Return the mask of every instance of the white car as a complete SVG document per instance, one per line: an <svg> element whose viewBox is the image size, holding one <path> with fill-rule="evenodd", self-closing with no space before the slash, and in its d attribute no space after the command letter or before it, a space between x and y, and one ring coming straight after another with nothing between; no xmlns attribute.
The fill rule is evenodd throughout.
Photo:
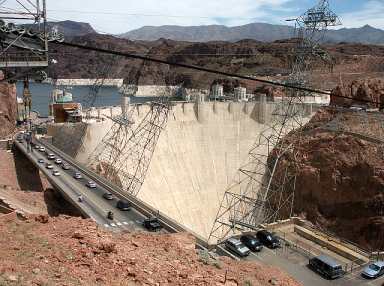
<svg viewBox="0 0 384 286"><path fill-rule="evenodd" d="M88 188L96 188L97 187L96 183L92 181L88 181L86 185Z"/></svg>
<svg viewBox="0 0 384 286"><path fill-rule="evenodd" d="M49 163L47 163L46 166L47 169L53 169L53 165Z"/></svg>
<svg viewBox="0 0 384 286"><path fill-rule="evenodd" d="M76 179L82 179L82 177L81 173L77 172L76 172L73 177Z"/></svg>
<svg viewBox="0 0 384 286"><path fill-rule="evenodd" d="M55 155L51 153L49 154L48 154L47 158L50 160L54 160L55 159Z"/></svg>
<svg viewBox="0 0 384 286"><path fill-rule="evenodd" d="M59 158L58 157L55 161L56 164L62 164L62 160Z"/></svg>
<svg viewBox="0 0 384 286"><path fill-rule="evenodd" d="M46 151L45 147L41 146L39 150L41 152L45 152Z"/></svg>
<svg viewBox="0 0 384 286"><path fill-rule="evenodd" d="M55 176L60 176L60 172L57 170L55 170L51 173Z"/></svg>

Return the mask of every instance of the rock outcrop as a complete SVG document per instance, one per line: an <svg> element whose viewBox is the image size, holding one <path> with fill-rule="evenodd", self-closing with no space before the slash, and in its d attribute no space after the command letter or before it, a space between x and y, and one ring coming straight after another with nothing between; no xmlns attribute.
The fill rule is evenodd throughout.
<svg viewBox="0 0 384 286"><path fill-rule="evenodd" d="M114 234L101 230L93 221L64 216L56 218L50 218L48 222L37 220L33 217L26 217L21 220L13 213L6 215L0 216L0 257L0 281L4 286L16 282L20 285L174 285L245 285L264 286L268 285L289 286L301 286L297 282L277 269L254 262L237 262L227 258L216 259L212 257L205 251L199 252L195 250L194 238L187 234L162 234L134 233Z"/></svg>
<svg viewBox="0 0 384 286"><path fill-rule="evenodd" d="M384 249L384 143L369 133L370 123L373 119L383 121L384 116L378 113L374 114L367 114L366 126L359 131L353 123L357 114L350 111L339 112L329 108L318 112L316 116L303 128L300 133L291 134L288 140L299 140L298 149L296 156L297 165L293 166L293 154L289 153L282 159L279 165L279 171L287 167L297 174L295 194L295 211L297 215L303 216L321 228L331 231L341 237L357 243L370 250ZM331 128L329 123L336 124L334 119L340 119L341 123L337 129ZM377 130L377 126L370 131ZM377 115L382 117L377 119Z"/></svg>
<svg viewBox="0 0 384 286"><path fill-rule="evenodd" d="M384 81L378 80L355 80L350 84L346 86L338 86L332 90L331 95L331 105L339 105L349 107L353 105L357 105L364 106L371 108L377 108L384 109Z"/></svg>
<svg viewBox="0 0 384 286"><path fill-rule="evenodd" d="M4 83L0 83L0 138L6 137L12 133L15 129L15 125L17 113L16 92L16 86L13 84Z"/></svg>

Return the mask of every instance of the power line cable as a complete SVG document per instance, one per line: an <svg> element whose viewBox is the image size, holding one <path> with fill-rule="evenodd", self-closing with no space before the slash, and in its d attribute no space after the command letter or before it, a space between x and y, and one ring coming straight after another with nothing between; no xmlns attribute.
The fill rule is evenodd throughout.
<svg viewBox="0 0 384 286"><path fill-rule="evenodd" d="M74 43L65 42L57 43L57 44L70 47L82 49L107 54L142 60L147 61L183 68L201 71L204 72L235 78L263 83L283 87L288 88L320 94L328 95L331 93L327 91L320 90L304 87L295 86L283 83L267 80L226 72L216 70L194 65L190 65L181 63L172 62L165 60L138 55L100 48L82 45Z"/></svg>
<svg viewBox="0 0 384 286"><path fill-rule="evenodd" d="M314 89L306 87L296 86L278 82L246 76L206 68L199 66L173 62L168 61L155 58L128 53L105 49L88 46L72 43L66 42L58 43L58 44L70 47L88 50L97 52L102 53L115 55L130 58L159 63L177 67L195 70L209 73L216 74L239 79L253 81L281 87L314 93L326 95L330 95L329 91ZM370 100L360 99L354 99L350 97L346 96L338 95L332 95L335 97L347 99L352 100L357 102L370 103L380 105L380 102Z"/></svg>

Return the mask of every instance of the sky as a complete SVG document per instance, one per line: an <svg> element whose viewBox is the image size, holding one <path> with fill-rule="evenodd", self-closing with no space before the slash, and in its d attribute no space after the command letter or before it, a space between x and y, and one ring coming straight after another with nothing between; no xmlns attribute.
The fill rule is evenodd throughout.
<svg viewBox="0 0 384 286"><path fill-rule="evenodd" d="M107 1L103 0L47 0L48 17L50 21L71 20L90 23L100 33L119 34L145 26L175 25L190 26L217 24L229 26L235 26L255 22L263 22L275 24L287 24L286 19L295 18L305 12L305 10L315 5L318 0L160 0L111 0ZM374 27L384 29L384 0L329 0L331 8L339 15L344 27L360 27L368 24ZM0 5L11 8L18 6L15 0L0 0Z"/></svg>

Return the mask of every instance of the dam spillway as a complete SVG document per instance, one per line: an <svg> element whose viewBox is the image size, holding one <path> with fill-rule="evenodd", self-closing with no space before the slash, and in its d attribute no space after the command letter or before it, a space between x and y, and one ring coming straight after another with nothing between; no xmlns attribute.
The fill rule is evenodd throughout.
<svg viewBox="0 0 384 286"><path fill-rule="evenodd" d="M247 161L249 151L259 136L267 127L266 123L272 119L275 103L260 102L215 102L193 103L178 103L173 106L170 112L166 128L162 131L150 164L147 175L139 193L138 198L165 214L207 240L209 235L224 193L237 174L239 168ZM109 107L91 110L91 117L105 119L87 123L85 130L70 124L58 125L51 125L48 129L48 133L53 136L53 143L67 153L76 157L79 162L87 164L90 155L110 129L113 123L108 117L121 114L121 107ZM133 120L136 124L142 120L149 110L149 105L133 105ZM302 121L308 121L312 114L310 110Z"/></svg>

